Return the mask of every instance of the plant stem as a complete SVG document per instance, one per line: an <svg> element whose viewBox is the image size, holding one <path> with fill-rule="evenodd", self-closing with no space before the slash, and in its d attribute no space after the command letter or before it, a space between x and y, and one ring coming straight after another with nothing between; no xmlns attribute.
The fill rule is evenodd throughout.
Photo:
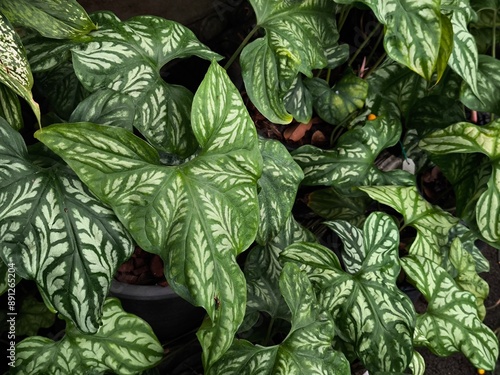
<svg viewBox="0 0 500 375"><path fill-rule="evenodd" d="M246 46L252 37L257 31L259 27L260 26L256 25L245 38L241 43L237 49L233 54L229 60L224 67L226 71L233 63L239 55L244 47Z"/></svg>
<svg viewBox="0 0 500 375"><path fill-rule="evenodd" d="M496 23L497 13L496 9L494 9L493 13L493 19L492 38L492 57L495 58L496 56Z"/></svg>
<svg viewBox="0 0 500 375"><path fill-rule="evenodd" d="M343 27L350 11L352 9L352 5L351 5L343 7L341 14L339 18L338 27L337 27L339 34Z"/></svg>
<svg viewBox="0 0 500 375"><path fill-rule="evenodd" d="M348 64L350 67L352 64L359 54L363 49L370 41L373 36L378 32L381 26L381 24L378 24L376 28L368 35L361 45L360 45L355 53L350 60Z"/></svg>
<svg viewBox="0 0 500 375"><path fill-rule="evenodd" d="M386 57L388 55L385 53L383 53L376 62L364 76L365 79L380 65Z"/></svg>
<svg viewBox="0 0 500 375"><path fill-rule="evenodd" d="M272 317L267 330L265 339L263 345L266 346L267 346L271 337L272 329L274 325L275 318L273 317Z"/></svg>

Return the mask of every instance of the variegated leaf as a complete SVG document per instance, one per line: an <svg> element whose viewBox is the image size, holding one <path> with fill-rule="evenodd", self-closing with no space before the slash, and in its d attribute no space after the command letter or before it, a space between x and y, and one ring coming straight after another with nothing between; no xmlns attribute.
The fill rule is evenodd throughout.
<svg viewBox="0 0 500 375"><path fill-rule="evenodd" d="M450 260L457 271L454 279L460 289L467 291L474 295L476 299L476 304L479 318L483 320L486 314L486 310L484 305L484 301L487 297L489 293L489 284L479 276L476 271L476 264L473 256L466 251L462 246L460 239L456 238L452 243L450 251Z"/></svg>
<svg viewBox="0 0 500 375"><path fill-rule="evenodd" d="M362 185L372 169L376 168L373 163L380 152L384 149L395 144L399 140L401 129L400 122L387 116L380 116L375 120L367 121L363 127L359 127L348 131L339 138L336 149L331 150L325 150L309 145L301 147L292 153L295 160L302 168L305 176L303 184L308 185L323 185L343 188Z"/></svg>
<svg viewBox="0 0 500 375"><path fill-rule="evenodd" d="M469 0L441 0L441 12L450 19L453 27L453 49L448 62L449 66L459 75L465 80L475 94L479 94L477 83L478 59L478 53L476 44L473 35L469 32L468 27L469 22L474 19L475 14L469 3Z"/></svg>
<svg viewBox="0 0 500 375"><path fill-rule="evenodd" d="M342 256L347 268L347 272L343 271L337 258L332 251L320 245L300 243L289 246L282 254L283 259L301 264L318 291L320 305L332 314L340 338L352 346L362 363L371 372L404 372L409 365L413 354L412 338L415 321L415 312L410 299L396 287L396 280L400 271L398 254L399 234L398 229L391 216L378 212L370 215L366 220L362 231L343 221L335 221L325 223L341 237L344 247Z"/></svg>
<svg viewBox="0 0 500 375"><path fill-rule="evenodd" d="M111 371L116 374L125 375L133 375L153 366L159 362L163 356L163 349L150 327L147 323L135 315L126 313L121 307L119 300L112 298L106 300L103 309L102 325L96 333L91 335L81 332L69 322L66 330L66 334L60 341L53 341L47 338L36 336L25 339L16 345L16 358L15 367L10 371L15 375L27 375L66 374L85 375L92 371L99 373Z"/></svg>
<svg viewBox="0 0 500 375"><path fill-rule="evenodd" d="M90 39L90 36L84 38L83 41L79 40L61 40L45 38L36 33L32 33L23 37L23 42L32 72L34 74L47 72L61 65L71 61L71 49L78 45L84 41Z"/></svg>
<svg viewBox="0 0 500 375"><path fill-rule="evenodd" d="M311 112L305 96L297 96L297 93L289 94L290 90L294 91L297 87L293 85L299 72L311 78L313 69L321 69L338 63L338 59L334 57L339 55L337 30L334 11L335 5L332 1L326 0L293 1L267 0L251 0L250 2L255 11L257 19L257 25L265 29L266 33L265 37L258 39L246 46L243 50L240 58L243 78L248 95L259 111L271 121L280 124L286 124L292 122L292 115L287 112L285 101L290 105L290 100L287 96L294 96L301 102L290 106L292 111L302 116ZM301 118L304 123L310 119ZM345 48L341 54L345 58Z"/></svg>
<svg viewBox="0 0 500 375"><path fill-rule="evenodd" d="M384 47L390 57L394 60L406 66L426 79L431 80L432 75L436 68L441 42L441 35L443 31L441 24L440 6L441 0L388 0L384 1L372 0L362 0L361 2L369 6L377 18L385 27ZM353 3L353 0L339 0L335 2L346 4Z"/></svg>
<svg viewBox="0 0 500 375"><path fill-rule="evenodd" d="M414 351L412 360L409 366L411 370L413 375L424 375L425 373L426 366L425 361L421 354L419 352L415 351Z"/></svg>
<svg viewBox="0 0 500 375"><path fill-rule="evenodd" d="M69 39L84 35L98 27L92 22L83 8L76 0L2 0L0 3L0 11L8 17L14 24L24 26L36 30L42 35L50 38L61 39Z"/></svg>
<svg viewBox="0 0 500 375"><path fill-rule="evenodd" d="M284 267L280 279L280 290L292 314L292 325L289 334L281 344L269 347L255 346L245 340L236 340L228 351L212 369L208 374L279 374L288 375L311 374L323 375L350 374L350 366L343 354L332 349L331 344L334 334L334 328L331 317L319 313L315 296L311 283L296 265L288 263Z"/></svg>
<svg viewBox="0 0 500 375"><path fill-rule="evenodd" d="M429 135L420 142L420 146L429 152L437 154L464 153L480 153L484 154L490 158L492 166L492 170L490 178L487 184L487 190L480 196L476 206L476 218L477 224L482 235L487 241L500 245L500 141L500 119L485 126L480 126L467 122L463 122L455 124L445 129L437 131Z"/></svg>
<svg viewBox="0 0 500 375"><path fill-rule="evenodd" d="M220 57L201 43L189 29L175 22L152 16L139 16L122 23L112 13L99 13L93 15L94 21L100 25L99 30L90 34L91 41L76 47L72 50L74 68L77 76L85 88L97 95L99 90L109 89L120 95L127 95L133 102L135 115L133 124L149 142L162 151L187 156L195 151L197 144L189 125L192 95L185 87L165 83L160 75L160 69L171 60L193 55L207 59ZM104 107L103 112L114 112L113 101L107 100L107 105L113 108Z"/></svg>
<svg viewBox="0 0 500 375"><path fill-rule="evenodd" d="M310 92L304 84L303 79L301 75L297 75L297 76L293 82L290 89L283 99L285 106L286 110L291 114L296 121L303 123L307 123L311 120L313 108L313 97Z"/></svg>
<svg viewBox="0 0 500 375"><path fill-rule="evenodd" d="M365 218L365 213L368 203L368 199L365 195L358 197L357 196L351 197L340 193L334 188L330 188L326 189L318 190L308 194L307 204L315 213L324 218L330 220L343 220L347 221L353 225L358 226L364 222Z"/></svg>
<svg viewBox="0 0 500 375"><path fill-rule="evenodd" d="M223 69L213 62L194 99L192 113L193 131L201 148L198 156L184 164L170 167L161 165L158 153L153 147L124 129L83 123L51 126L37 132L36 136L67 161L82 179L100 199L110 205L141 247L147 251L160 255L164 261L166 277L176 292L194 304L205 308L209 316L198 335L203 346L206 369L222 355L231 344L235 333L243 319L246 299L244 276L234 258L249 246L256 237L259 218L257 195L257 182L263 168L254 125L247 112L241 97Z"/></svg>
<svg viewBox="0 0 500 375"><path fill-rule="evenodd" d="M133 250L131 239L112 211L97 200L68 167L46 155L42 155L36 163L32 162L20 135L1 119L0 121L0 255L6 263L13 262L19 276L36 282L48 306L73 322L82 331L91 333L96 332L100 323L102 305L109 289L110 281L119 265L129 257Z"/></svg>
<svg viewBox="0 0 500 375"><path fill-rule="evenodd" d="M301 169L295 162L287 150L281 143L271 140L259 139L259 146L264 162L262 175L259 181L260 190L258 195L260 211L260 222L256 241L260 244L264 245L279 234L290 217L298 187L303 178L303 173Z"/></svg>
<svg viewBox="0 0 500 375"><path fill-rule="evenodd" d="M83 87L75 75L72 65L69 61L59 65L52 70L40 73L35 75L36 81L35 86L41 94L47 98L50 109L63 119L68 120L78 104L88 96L88 92Z"/></svg>
<svg viewBox="0 0 500 375"><path fill-rule="evenodd" d="M479 1L472 1L471 6L477 14L477 19L473 20L470 29L470 31L475 38L479 53L487 54L494 42L500 40L500 30L495 23L500 17L500 5L497 0L483 0ZM496 30L495 38L492 37L493 30Z"/></svg>
<svg viewBox="0 0 500 375"><path fill-rule="evenodd" d="M4 85L26 100L32 109L38 121L40 122L40 110L38 105L34 100L31 91L33 84L33 79L32 75L26 54L19 37L7 18L0 12L0 84ZM18 124L12 126L18 126Z"/></svg>
<svg viewBox="0 0 500 375"><path fill-rule="evenodd" d="M471 362L476 367L491 371L495 367L498 356L498 341L494 333L478 319L475 298L471 293L460 290L447 272L436 264L422 257L412 255L402 259L402 265L406 273L428 302L427 311L417 318L417 329L427 338L426 345L431 351L440 356L446 356L461 351Z"/></svg>
<svg viewBox="0 0 500 375"><path fill-rule="evenodd" d="M359 189L365 192L372 198L383 204L388 205L403 215L405 224L415 228L417 232L416 238L409 249L409 253L428 258L437 264L441 264L442 259L441 248L448 242L448 231L459 221L451 215L440 208L429 203L422 197L415 186L411 187L393 186L374 186L372 187L360 187Z"/></svg>
<svg viewBox="0 0 500 375"><path fill-rule="evenodd" d="M17 130L20 130L23 126L23 119L21 111L21 105L18 97L15 92L0 82L0 117L2 117Z"/></svg>
<svg viewBox="0 0 500 375"><path fill-rule="evenodd" d="M40 328L48 328L54 324L56 316L53 312L51 312L43 302L39 302L33 295L27 295L22 301L20 305L18 314L16 317L16 336L35 336Z"/></svg>
<svg viewBox="0 0 500 375"><path fill-rule="evenodd" d="M368 82L351 73L347 73L334 86L330 88L327 82L318 78L309 79L304 82L314 98L314 107L318 115L325 121L331 124L336 125L343 122L349 115L363 107L368 93Z"/></svg>
<svg viewBox="0 0 500 375"><path fill-rule="evenodd" d="M249 253L246 260L244 270L247 283L247 293L248 295L246 312L247 316L254 315L260 312L266 312L274 319L279 318L289 320L289 310L283 298L279 289L279 278L283 267L279 261L279 256L286 247L296 242L311 242L316 240L315 236L296 222L294 218L290 215L284 227L280 233L268 243L264 246L256 245Z"/></svg>
<svg viewBox="0 0 500 375"><path fill-rule="evenodd" d="M482 112L489 112L497 114L500 114L500 100L498 96L498 92L500 89L500 61L490 56L484 55L479 55L477 77L477 93L474 92L471 87L464 82L462 87L460 100L470 109Z"/></svg>

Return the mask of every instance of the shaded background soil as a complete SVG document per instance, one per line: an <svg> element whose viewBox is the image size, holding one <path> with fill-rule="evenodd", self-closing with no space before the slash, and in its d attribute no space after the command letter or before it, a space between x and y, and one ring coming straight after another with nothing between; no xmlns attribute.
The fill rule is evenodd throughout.
<svg viewBox="0 0 500 375"><path fill-rule="evenodd" d="M228 57L238 46L252 26L249 20L249 8L244 0L139 0L77 0L90 12L98 10L111 10L123 20L138 15L156 15L179 22L187 26L196 33L200 40L207 44L217 52ZM500 306L493 307L500 301L500 267L498 261L498 251L492 248L486 248L484 253L490 262L491 269L489 273L480 275L488 282L490 289L490 294L484 305L488 308L486 317L484 322L493 330L500 329ZM426 375L462 375L475 374L477 371L463 355L459 354L444 358L439 358L428 351L424 349L420 351L426 362ZM193 90L202 79L204 72L197 76L195 67L190 72L194 77L193 88L187 86ZM498 364L494 374L500 375L500 364ZM238 69L234 65L231 69ZM186 69L186 63L182 63ZM423 302L417 300L418 304ZM195 371L190 374L199 373ZM359 374L364 372L359 370Z"/></svg>

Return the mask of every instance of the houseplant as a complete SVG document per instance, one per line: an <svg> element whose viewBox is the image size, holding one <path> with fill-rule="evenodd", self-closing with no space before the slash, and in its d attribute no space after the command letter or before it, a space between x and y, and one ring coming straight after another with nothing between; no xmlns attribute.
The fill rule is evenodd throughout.
<svg viewBox="0 0 500 375"><path fill-rule="evenodd" d="M4 264L14 264L19 277L36 281L46 305L69 322L65 338L57 342L35 336L18 343L15 373L109 371L132 374L156 365L163 351L143 321L122 313L117 300L105 300L109 282L118 265L131 255L133 243L162 257L168 282L179 295L208 313L198 333L206 373L264 372L349 373L349 362L359 361L372 373L424 373L425 364L415 348L424 345L442 357L460 351L478 368L493 370L499 352L496 336L481 322L487 288L477 274L489 268L474 242L477 238L499 248L497 120L483 127L467 121L463 108L495 114L500 110L495 92L498 62L495 57L498 4L494 1L361 2L322 0L298 1L250 1L256 16L256 26L242 44L240 60L247 95L260 112L273 123L308 122L314 112L341 132L333 132L330 146L323 149L308 145L291 152L275 140L259 139L240 94L217 61L222 57L201 44L184 26L156 17L139 17L123 22L110 13L100 12L89 17L74 3L23 1L0 1L3 30L1 66L4 99L1 146L1 191L1 256ZM439 166L453 186L457 202L453 214L425 200L417 187L415 175L402 170L384 171L374 166L379 153L398 144L419 171L431 162ZM375 31L351 55L347 44L339 44L339 28L347 24L350 12L362 12L384 26L383 50L367 56L368 73L354 65ZM27 149L19 132L21 115L16 94L27 100L40 122L40 112L31 95L33 71L55 113L45 118L52 123L34 133L39 142ZM292 210L299 185L313 187L307 204L326 220L323 227L336 233L341 241L340 257L317 241L317 237L294 218ZM163 82L158 72L169 60L194 55L212 63L194 96L185 88ZM399 277L408 279L428 301L427 311L419 315L397 284ZM51 27L26 22L19 4L46 15L63 14L62 22L49 17ZM82 345L101 345L98 352L113 356L111 362L86 352L73 363L66 360ZM7 19L40 32L26 32L22 43ZM124 347L136 361L119 368L120 351L116 347ZM130 342L138 330L147 347L144 351ZM242 270L236 258L251 246ZM115 347L106 347L104 337L116 334ZM475 37L491 56L478 55ZM399 233L410 227L415 231L402 242ZM264 320L264 336L254 327ZM43 361L48 354L59 361Z"/></svg>

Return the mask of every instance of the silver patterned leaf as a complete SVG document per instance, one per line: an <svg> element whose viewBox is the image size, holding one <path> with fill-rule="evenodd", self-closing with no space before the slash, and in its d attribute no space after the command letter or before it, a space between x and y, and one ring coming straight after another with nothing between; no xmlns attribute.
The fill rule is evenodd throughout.
<svg viewBox="0 0 500 375"><path fill-rule="evenodd" d="M9 89L13 91L27 101L40 123L40 110L38 105L34 100L31 91L33 84L33 78L27 57L21 41L15 30L6 17L0 12L0 84L4 85ZM14 127L20 124L13 124Z"/></svg>
<svg viewBox="0 0 500 375"><path fill-rule="evenodd" d="M301 169L295 162L285 147L277 141L271 140L259 139L259 146L264 162L262 175L259 181L260 190L258 194L261 219L256 240L259 244L264 245L278 235L284 227L290 216L292 207L294 203L298 187L303 178L303 173Z"/></svg>
<svg viewBox="0 0 500 375"><path fill-rule="evenodd" d="M292 1L266 0L251 0L250 2L255 11L257 19L257 26L264 28L267 35L252 42L243 49L241 56L242 75L248 95L260 112L271 121L280 124L286 124L292 122L293 116L288 113L286 103L295 116L297 113L303 122L309 121L307 116L311 111L306 95L298 95L297 92L289 93L289 91L296 91L297 87L294 83L300 73L312 78L312 70L337 65L339 60L345 58L346 49L339 51L338 46L338 35L334 13L335 5L332 1L325 0ZM295 102L290 105L290 96L294 97Z"/></svg>
<svg viewBox="0 0 500 375"><path fill-rule="evenodd" d="M69 39L84 35L97 28L90 19L82 6L75 0L2 0L0 3L0 11L5 15L15 24L37 30L42 35L50 38L59 39Z"/></svg>
<svg viewBox="0 0 500 375"><path fill-rule="evenodd" d="M475 297L470 293L459 289L449 274L443 269L430 260L419 256L411 255L400 260L405 272L427 300L428 304L426 312L417 318L417 328L420 334L424 336L427 340L420 340L420 344L425 344L431 351L440 356L447 356L457 352L462 352L475 367L491 371L495 367L498 356L498 340L495 334L478 319Z"/></svg>
<svg viewBox="0 0 500 375"><path fill-rule="evenodd" d="M499 157L500 153L500 144L498 141L500 134L500 121L496 120L485 126L480 126L467 122L461 122L453 125L445 129L434 132L421 140L420 146L427 151L439 155L455 153L480 153L486 155L490 160L492 169L490 177L487 183L487 188L480 196L477 202L476 209L476 221L482 236L488 241L500 247L500 161Z"/></svg>
<svg viewBox="0 0 500 375"><path fill-rule="evenodd" d="M130 237L111 210L96 199L67 166L45 156L42 164L32 162L20 135L0 119L0 255L6 263L13 262L19 276L36 282L48 306L76 324L79 329L85 332L96 332L100 323L102 305L109 289L110 281L119 265L131 255L133 248Z"/></svg>
<svg viewBox="0 0 500 375"><path fill-rule="evenodd" d="M238 92L223 69L214 61L193 100L192 118L193 132L201 148L196 157L178 166L161 165L159 154L151 145L124 129L85 123L54 125L37 132L36 136L67 162L100 200L110 205L142 249L162 256L165 266L165 274L171 287L180 295L194 304L206 308L208 316L198 334L204 350L204 362L207 369L226 351L243 319L246 300L244 275L234 258L251 245L256 236L259 219L259 210L257 196L257 182L262 171L262 162L255 127Z"/></svg>
<svg viewBox="0 0 500 375"><path fill-rule="evenodd" d="M415 325L415 311L409 298L396 287L396 280L400 271L398 252L399 236L398 229L391 216L379 212L370 214L365 223L362 231L343 221L334 221L325 223L340 236L344 245L342 257L347 267L347 271L342 270L338 259L332 251L320 245L300 243L289 246L282 254L283 260L298 263L307 273L319 295L318 300L322 308L330 312L334 319L339 337L354 350L357 356L370 373L383 372L404 372L410 364L413 354L413 329Z"/></svg>
<svg viewBox="0 0 500 375"><path fill-rule="evenodd" d="M16 345L16 358L15 367L10 371L16 375L28 375L65 374L86 375L91 371L98 373L110 371L120 375L133 375L153 366L159 362L163 356L163 349L151 328L147 323L135 315L126 313L121 307L119 300L111 298L104 303L102 325L95 334L86 334L79 331L75 326L68 322L65 335L60 341L55 341L39 336L35 336L25 339Z"/></svg>
<svg viewBox="0 0 500 375"><path fill-rule="evenodd" d="M187 156L192 154L198 146L189 125L192 95L186 88L166 83L160 75L160 69L166 64L176 58L181 58L194 55L206 59L215 59L220 57L197 40L194 34L187 28L175 22L152 16L138 16L123 22L110 13L97 13L92 16L94 21L100 25L99 30L90 34L91 40L72 49L73 61L75 72L84 87L96 96L101 89L109 89L120 95L127 95L134 104L134 115L133 124L149 142L162 151ZM114 112L113 101L108 101L109 109L105 108L103 112Z"/></svg>
<svg viewBox="0 0 500 375"><path fill-rule="evenodd" d="M281 344L269 347L255 346L244 340L236 340L228 351L216 364L208 374L235 374L264 374L297 375L301 374L330 375L346 375L350 374L349 364L342 353L333 350L331 344L334 334L334 326L330 317L320 314L312 286L306 275L300 271L296 265L288 263L284 267L279 282L281 292L291 312L292 318L292 324L290 332Z"/></svg>
<svg viewBox="0 0 500 375"><path fill-rule="evenodd" d="M0 117L2 117L17 130L21 129L23 126L23 119L21 109L21 105L18 97L16 93L3 84L0 83Z"/></svg>

